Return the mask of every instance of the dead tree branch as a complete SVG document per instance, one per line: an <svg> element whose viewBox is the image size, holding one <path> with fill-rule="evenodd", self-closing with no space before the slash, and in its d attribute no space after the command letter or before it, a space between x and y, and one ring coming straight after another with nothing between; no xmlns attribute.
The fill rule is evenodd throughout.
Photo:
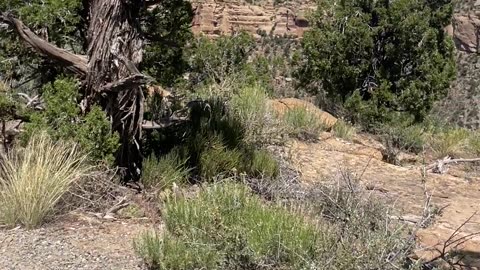
<svg viewBox="0 0 480 270"><path fill-rule="evenodd" d="M37 95L32 98L27 94L25 93L17 93L18 96L22 97L27 101L26 106L38 110L43 110L44 108L41 101L39 97L39 95Z"/></svg>
<svg viewBox="0 0 480 270"><path fill-rule="evenodd" d="M460 234L460 230L470 222L477 213L475 212L466 220L458 227L455 230L443 244L441 248L434 248L439 254L423 264L428 265L440 260L448 264L452 269L456 269L456 266L463 266L460 259L454 261L455 258L451 258L450 254L452 254L462 245L474 237L480 234L480 232L471 233L457 238Z"/></svg>
<svg viewBox="0 0 480 270"><path fill-rule="evenodd" d="M109 83L103 86L100 90L100 92L118 92L129 89L141 86L151 81L151 79L146 76L142 74L137 74L130 76L111 83Z"/></svg>
<svg viewBox="0 0 480 270"><path fill-rule="evenodd" d="M435 163L428 166L426 168L427 171L430 170L435 173L441 174L445 173L449 170L448 169L445 165L452 163L463 163L480 162L480 158L464 159L452 159L452 158L448 156L444 158L439 160L438 159Z"/></svg>
<svg viewBox="0 0 480 270"><path fill-rule="evenodd" d="M41 54L57 61L65 65L69 69L79 75L84 76L87 72L87 58L84 56L75 54L68 51L60 48L48 42L41 38L33 32L19 20L15 18L10 14L4 12L0 14L0 22L6 23L12 27L21 39L27 43L36 51Z"/></svg>

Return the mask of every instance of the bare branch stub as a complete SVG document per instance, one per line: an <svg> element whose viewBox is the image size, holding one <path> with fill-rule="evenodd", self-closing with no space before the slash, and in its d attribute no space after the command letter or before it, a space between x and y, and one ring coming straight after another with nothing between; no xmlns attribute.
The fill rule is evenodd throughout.
<svg viewBox="0 0 480 270"><path fill-rule="evenodd" d="M151 79L150 79L146 76L142 74L137 74L130 76L111 83L109 83L101 87L100 92L118 92L142 86L143 85L148 83Z"/></svg>

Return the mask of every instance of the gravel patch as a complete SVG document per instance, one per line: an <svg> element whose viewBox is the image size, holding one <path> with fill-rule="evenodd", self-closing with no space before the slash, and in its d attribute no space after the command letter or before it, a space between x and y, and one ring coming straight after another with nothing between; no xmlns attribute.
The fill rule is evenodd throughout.
<svg viewBox="0 0 480 270"><path fill-rule="evenodd" d="M135 255L132 245L132 239L149 226L142 224L137 224L130 221L126 222L117 221L100 223L95 224L74 224L66 223L47 226L43 228L32 230L19 229L7 230L0 230L0 270L45 270L76 269L80 270L107 269L126 269L130 270L143 269L142 261Z"/></svg>

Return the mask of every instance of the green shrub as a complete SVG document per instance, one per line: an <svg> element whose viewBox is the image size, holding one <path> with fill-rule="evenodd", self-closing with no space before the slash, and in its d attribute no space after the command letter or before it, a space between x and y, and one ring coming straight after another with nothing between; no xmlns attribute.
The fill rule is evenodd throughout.
<svg viewBox="0 0 480 270"><path fill-rule="evenodd" d="M264 150L254 150L253 155L249 169L250 175L257 177L263 177L272 178L272 179L277 177L279 173L279 164L272 156L268 151Z"/></svg>
<svg viewBox="0 0 480 270"><path fill-rule="evenodd" d="M426 144L426 128L422 124L418 124L405 126L398 124L397 126L389 125L385 125L380 129L380 133L388 140L390 145L399 149L410 152L416 153L420 153L424 148Z"/></svg>
<svg viewBox="0 0 480 270"><path fill-rule="evenodd" d="M187 54L189 61L189 65L192 71L190 75L190 79L194 85L202 82L207 83L218 82L222 82L228 77L236 73L242 69L246 63L249 56L255 45L253 37L247 33L243 32L230 36L222 36L217 39L213 40L206 37L200 37L194 42Z"/></svg>
<svg viewBox="0 0 480 270"><path fill-rule="evenodd" d="M97 106L93 106L90 112L86 115L78 126L77 132L74 138L81 146L84 149L89 153L90 160L103 161L110 165L113 164L115 159L114 154L120 145L119 141L120 139L118 133L112 133L111 123L108 120L104 112Z"/></svg>
<svg viewBox="0 0 480 270"><path fill-rule="evenodd" d="M338 120L333 127L333 131L334 135L338 137L349 141L354 137L356 133L356 128L342 120Z"/></svg>
<svg viewBox="0 0 480 270"><path fill-rule="evenodd" d="M213 137L207 144L205 148L201 151L200 156L199 165L199 174L202 178L206 180L210 180L214 177L221 175L231 175L235 171L244 171L245 167L241 151L235 148L231 149L227 148L219 137Z"/></svg>
<svg viewBox="0 0 480 270"><path fill-rule="evenodd" d="M53 211L56 204L69 190L74 182L78 180L88 172L89 168L86 164L86 156L80 153L77 146L52 139L43 132L37 131L36 135L32 136L25 148L16 148L7 156L2 156L0 166L0 223L12 226L20 224L30 228L41 224Z"/></svg>
<svg viewBox="0 0 480 270"><path fill-rule="evenodd" d="M316 138L320 132L326 129L324 123L321 122L317 115L316 115L304 107L296 107L286 111L283 117L285 125L286 125L288 130L291 135L304 138Z"/></svg>
<svg viewBox="0 0 480 270"><path fill-rule="evenodd" d="M442 158L448 156L454 157L462 154L466 147L468 141L469 133L466 129L458 128L447 128L442 131L429 135L429 145L435 155L436 158Z"/></svg>
<svg viewBox="0 0 480 270"><path fill-rule="evenodd" d="M277 116L268 104L265 89L257 85L240 88L232 97L228 105L228 109L231 113L232 120L237 121L241 124L243 130L243 140L245 144L259 145L271 143L279 140L283 134L287 134L287 130L281 119Z"/></svg>
<svg viewBox="0 0 480 270"><path fill-rule="evenodd" d="M229 183L223 183L205 187L194 199L177 198L166 201L164 213L166 226L165 234L161 237L154 233L147 233L136 240L135 245L137 251L153 269L261 269L265 268L284 269L299 269L306 268L315 256L319 239L316 226L303 218L279 207L263 205L259 198L251 194L245 186Z"/></svg>
<svg viewBox="0 0 480 270"><path fill-rule="evenodd" d="M143 170L141 180L144 185L148 188L156 188L161 189L171 188L173 184L185 184L188 180L190 170L187 167L187 159L183 159L177 150L178 149L173 149L171 152L157 159L153 154L143 161Z"/></svg>
<svg viewBox="0 0 480 270"><path fill-rule="evenodd" d="M275 133L281 129L274 126L275 121L281 122L277 118L273 119L273 115L267 107L265 91L261 87L255 86L240 88L239 92L226 99L217 96L207 100L198 100L191 103L190 115L191 121L176 132L150 133L149 138L145 144L149 150L148 155L154 153L159 154L169 150L159 151L160 147L180 145L185 152L182 157L188 157L187 166L193 169L193 174L204 180L210 180L219 175L227 176L237 173L247 173L257 177L263 174L268 177L276 177L278 173L276 162L265 154L251 150L261 146L268 142L273 141L274 136L279 136ZM179 135L184 138L179 140Z"/></svg>
<svg viewBox="0 0 480 270"><path fill-rule="evenodd" d="M56 80L53 84L47 84L43 89L42 97L45 104L45 110L40 112L33 113L30 118L30 122L25 124L25 131L22 135L22 141L25 145L32 136L40 130L46 130L49 135L55 140L71 140L79 143L81 149L89 153L89 159L92 161L100 161L108 164L112 164L114 159L114 155L119 145L119 135L111 130L111 125L107 118L106 114L97 106L92 106L91 111L82 117L77 101L78 93L77 81L70 78L61 78Z"/></svg>
<svg viewBox="0 0 480 270"><path fill-rule="evenodd" d="M219 259L219 254L211 244L211 246L201 243L189 243L165 233L161 235L154 231L146 231L139 236L138 239L134 240L134 249L136 252L152 270L159 269L172 269L179 270L202 269L216 269L216 265Z"/></svg>
<svg viewBox="0 0 480 270"><path fill-rule="evenodd" d="M350 113L360 112L368 114L366 121L380 123L389 122L391 117L400 114L414 118L417 123L422 121L428 114L434 102L445 96L455 75L455 46L450 36L444 34L444 28L451 23L453 8L452 1L406 0L402 1L320 1L310 21L312 26L302 39L303 57L297 76L301 83L315 93L325 93L335 102L343 104L351 98L356 100L350 104Z"/></svg>
<svg viewBox="0 0 480 270"><path fill-rule="evenodd" d="M303 187L290 184L282 194L282 202L288 204L290 210L277 204L266 204L264 200L250 193L245 186L229 182L217 183L205 187L194 197L166 197L164 207L165 228L161 234L154 232L146 232L134 241L136 251L152 269L370 269L375 270L412 269L421 269L421 261L415 263L408 259L415 246L415 239L409 227L391 218L395 213L381 200L375 197L360 184L359 179L347 171L342 170L338 179L333 183Z"/></svg>
<svg viewBox="0 0 480 270"><path fill-rule="evenodd" d="M262 138L266 125L266 115L267 111L266 104L267 97L264 89L259 87L246 87L241 89L239 93L233 96L230 102L230 108L232 112L232 117L236 117L242 124L244 131L245 129L244 137L244 141L253 143L265 140Z"/></svg>

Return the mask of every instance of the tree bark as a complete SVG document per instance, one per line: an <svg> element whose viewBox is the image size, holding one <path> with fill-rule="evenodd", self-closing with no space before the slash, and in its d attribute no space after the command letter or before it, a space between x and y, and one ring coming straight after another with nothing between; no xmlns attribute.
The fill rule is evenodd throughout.
<svg viewBox="0 0 480 270"><path fill-rule="evenodd" d="M137 21L142 1L100 0L91 0L90 5L90 19L87 39L89 44L87 55L89 60L86 80L87 86L87 107L94 102L99 101L104 104L106 110L112 121L112 128L120 133L121 141L121 146L117 154L117 165L127 169L127 179L136 179L140 176L141 159L141 125L143 118L143 106L144 98L140 86L145 83L145 77L138 71L137 67L142 60L143 42L140 36ZM105 94L107 97L104 101L101 94Z"/></svg>
<svg viewBox="0 0 480 270"><path fill-rule="evenodd" d="M19 20L8 14L4 13L0 14L0 22L6 22L13 28L21 39L39 53L61 63L81 77L85 79L84 100L81 108L87 110L94 104L101 104L111 119L113 130L119 132L121 139L121 145L116 157L117 165L125 169L124 180L138 180L141 170L141 125L143 118L143 109L144 97L141 89L142 85L149 81L148 77L140 73L137 67L142 60L143 45L138 22L140 8L144 5L144 0L89 0L89 25L87 34L88 50L86 56L74 54L58 47L42 39L34 33Z"/></svg>

